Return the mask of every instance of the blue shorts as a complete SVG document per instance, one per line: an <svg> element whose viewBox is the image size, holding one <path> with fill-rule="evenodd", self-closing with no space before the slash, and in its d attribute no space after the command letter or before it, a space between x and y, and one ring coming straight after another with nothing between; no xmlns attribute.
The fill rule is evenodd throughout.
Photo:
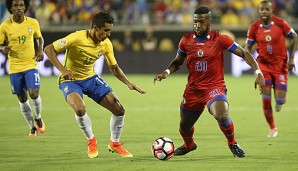
<svg viewBox="0 0 298 171"><path fill-rule="evenodd" d="M28 89L35 88L40 88L40 80L39 71L36 69L31 69L26 71L18 73L10 74L10 81L11 85L12 93L13 94L19 95L24 93L27 92Z"/></svg>
<svg viewBox="0 0 298 171"><path fill-rule="evenodd" d="M59 87L63 94L65 99L66 99L69 94L74 92L78 93L83 99L83 94L87 95L89 97L95 101L95 102L99 103L108 93L112 92L112 89L105 83L103 79L96 75L94 76L89 78L85 80L71 81L64 82L59 85Z"/></svg>

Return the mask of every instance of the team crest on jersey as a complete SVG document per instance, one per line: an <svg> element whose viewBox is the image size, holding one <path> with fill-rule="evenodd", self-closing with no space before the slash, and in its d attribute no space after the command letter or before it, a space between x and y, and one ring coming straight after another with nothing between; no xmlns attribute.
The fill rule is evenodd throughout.
<svg viewBox="0 0 298 171"><path fill-rule="evenodd" d="M202 50L200 50L197 52L199 57L203 57L204 53L204 51Z"/></svg>
<svg viewBox="0 0 298 171"><path fill-rule="evenodd" d="M58 45L61 46L65 46L66 44L66 40L65 39L61 39L58 41Z"/></svg>
<svg viewBox="0 0 298 171"><path fill-rule="evenodd" d="M28 29L29 34L30 33L32 33L32 28L30 26Z"/></svg>
<svg viewBox="0 0 298 171"><path fill-rule="evenodd" d="M266 41L269 42L273 39L272 38L270 35L267 35L265 38Z"/></svg>
<svg viewBox="0 0 298 171"><path fill-rule="evenodd" d="M98 57L99 59L102 55L103 57L103 53L101 52L98 53Z"/></svg>
<svg viewBox="0 0 298 171"><path fill-rule="evenodd" d="M184 104L186 103L186 100L183 96L181 103Z"/></svg>
<svg viewBox="0 0 298 171"><path fill-rule="evenodd" d="M67 85L66 88L65 86L63 91L64 91L66 94L69 90Z"/></svg>

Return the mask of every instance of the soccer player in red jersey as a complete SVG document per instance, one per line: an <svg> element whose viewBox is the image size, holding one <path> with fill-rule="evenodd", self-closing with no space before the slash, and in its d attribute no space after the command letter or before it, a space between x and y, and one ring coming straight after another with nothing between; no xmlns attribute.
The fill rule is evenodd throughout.
<svg viewBox="0 0 298 171"><path fill-rule="evenodd" d="M247 40L245 49L252 53L253 46L256 42L256 49L258 53L257 61L264 76L265 80L265 87L264 92L262 96L263 110L266 120L270 127L268 137L276 137L278 134L278 132L274 122L273 112L271 104L271 88L275 89L274 90L274 95L276 104L274 109L278 112L280 111L282 106L286 101L286 97L288 78L288 70L293 70L294 66L294 54L296 49L297 43L297 35L288 23L284 20L273 15L272 12L272 3L264 0L260 2L259 7L259 13L260 19L253 23L250 27L247 34ZM286 42L286 36L292 39L290 47L289 55L289 59L288 61Z"/></svg>
<svg viewBox="0 0 298 171"><path fill-rule="evenodd" d="M193 21L193 33L185 34L180 41L177 54L175 58L170 64L165 71L156 75L153 82L160 81L179 69L182 64L186 61L186 66L189 73L188 78L188 82L185 89L180 107L180 127L179 131L184 141L184 144L175 150L174 155L184 155L191 151L195 150L197 146L194 141L193 137L194 133L194 124L199 118L206 106L207 106L209 112L217 121L221 130L228 140L228 145L235 158L236 157L245 157L245 153L238 144L234 136L234 126L230 116L229 118L228 104L226 95L227 91L224 79L224 52L227 50L241 57L258 73L255 82L255 88L258 86L262 94L264 87L264 78L260 70L258 65L253 56L240 46L233 40L229 36L221 34L211 29L211 10L207 7L201 6L194 12Z"/></svg>

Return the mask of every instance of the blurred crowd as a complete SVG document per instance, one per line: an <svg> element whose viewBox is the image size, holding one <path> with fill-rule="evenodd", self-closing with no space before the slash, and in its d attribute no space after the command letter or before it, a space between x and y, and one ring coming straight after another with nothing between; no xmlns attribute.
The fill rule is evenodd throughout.
<svg viewBox="0 0 298 171"><path fill-rule="evenodd" d="M31 5L26 15L39 19L42 30L53 25L89 25L92 15L100 11L108 11L113 15L117 24L129 25L142 24L158 25L173 24L184 25L191 24L194 10L200 5L207 5L212 11L213 19L213 23L231 27L245 26L246 27L252 22L258 19L257 8L258 5L261 0L31 0ZM274 7L274 14L287 20L291 24L298 25L298 0L272 0ZM5 0L0 0L0 15L1 21L9 16L5 6Z"/></svg>

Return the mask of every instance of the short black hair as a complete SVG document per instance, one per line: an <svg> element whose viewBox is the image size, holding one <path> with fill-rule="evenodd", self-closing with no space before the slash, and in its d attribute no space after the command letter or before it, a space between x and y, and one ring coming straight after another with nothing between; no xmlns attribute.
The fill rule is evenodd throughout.
<svg viewBox="0 0 298 171"><path fill-rule="evenodd" d="M12 5L12 1L14 0L6 0L6 7L7 9L10 13L11 15L12 13L11 9ZM25 12L24 10L25 14L30 5L30 0L23 0L25 5Z"/></svg>
<svg viewBox="0 0 298 171"><path fill-rule="evenodd" d="M208 14L210 11L211 10L207 7L205 6L201 6L199 7L195 10L194 14Z"/></svg>
<svg viewBox="0 0 298 171"><path fill-rule="evenodd" d="M92 20L92 23L91 27L93 27L95 25L100 28L106 25L104 24L107 23L112 24L114 23L114 19L113 18L109 13L104 12L100 12L98 13L94 16Z"/></svg>

